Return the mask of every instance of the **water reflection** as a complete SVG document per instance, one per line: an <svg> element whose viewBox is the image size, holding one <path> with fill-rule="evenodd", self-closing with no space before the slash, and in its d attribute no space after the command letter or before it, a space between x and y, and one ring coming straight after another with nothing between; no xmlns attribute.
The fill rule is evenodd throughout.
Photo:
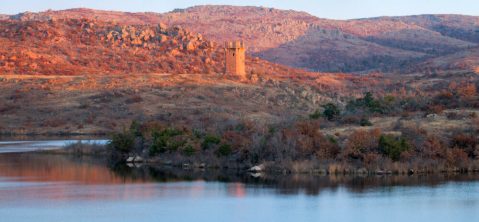
<svg viewBox="0 0 479 222"><path fill-rule="evenodd" d="M291 195L301 194L312 195L318 195L323 191L333 192L341 188L345 188L348 192L359 193L375 190L382 188L386 192L388 188L399 187L415 187L419 186L434 187L446 184L450 182L460 182L475 181L479 180L479 175L475 174L433 175L421 175L409 176L405 175L385 176L356 176L334 175L325 176L309 175L263 175L260 177L254 177L247 173L231 171L209 170L202 171L186 170L181 170L174 168L143 167L138 169L131 168L121 173L124 176L129 176L137 178L146 178L151 181L165 182L178 181L195 181L199 180L212 182L217 181L228 183L232 186L227 190L232 190L233 195L243 196L245 187L261 189L262 188L269 188L280 194ZM137 175L141 172L141 176Z"/></svg>
<svg viewBox="0 0 479 222"><path fill-rule="evenodd" d="M477 175L394 176L366 177L290 175L255 177L241 172L202 170L184 170L168 167L153 167L145 165L137 168L123 165L109 166L104 160L88 157L79 157L34 153L9 153L0 155L0 221L66 221L111 221L166 221L309 221L313 220L332 221L472 221L479 219L476 212L479 207L479 185Z"/></svg>
<svg viewBox="0 0 479 222"><path fill-rule="evenodd" d="M185 170L172 167L158 167L145 165L140 167L130 167L126 165L109 166L105 160L88 157L80 157L35 153L0 154L0 181L5 181L0 188L0 197L2 192L8 192L8 181L15 189L21 181L26 190L22 190L22 195L37 194L40 189L44 189L44 185L50 189L55 190L55 194L48 198L57 199L62 198L63 188L68 186L97 185L101 191L85 198L95 198L95 194L102 198L113 198L106 197L102 185L110 185L117 184L130 186L124 190L132 193L123 193L120 198L148 196L155 192L156 184L161 183L202 181L207 182L221 182L227 184L226 191L230 195L238 197L245 196L248 189L270 189L279 194L292 195L298 194L317 195L324 191L333 192L341 188L345 188L349 192L359 193L382 188L384 192L393 187L405 187L422 186L433 187L453 181L458 182L475 181L479 179L479 175L473 174L440 175L390 176L349 176L335 175L325 176L303 175L263 175L259 177L254 177L247 173L235 171L221 170Z"/></svg>

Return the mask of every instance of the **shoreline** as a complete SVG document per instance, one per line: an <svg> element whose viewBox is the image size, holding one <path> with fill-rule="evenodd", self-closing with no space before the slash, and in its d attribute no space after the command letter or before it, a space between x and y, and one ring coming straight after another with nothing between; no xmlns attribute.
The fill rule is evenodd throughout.
<svg viewBox="0 0 479 222"><path fill-rule="evenodd" d="M165 159L142 157L141 161L128 161L124 158L120 159L111 159L111 154L105 145L91 144L86 144L78 145L78 143L60 149L50 150L44 150L32 151L41 154L61 155L70 156L86 156L98 158L111 163L124 165L133 168L145 166L164 168L173 168L177 170L194 171L221 171L225 170L239 173L260 174L264 174L273 176L278 175L303 175L326 176L330 175L359 176L376 176L433 175L470 174L474 175L479 174L479 168L459 168L455 167L449 168L436 168L436 170L421 168L387 169L369 169L364 166L348 167L338 168L342 165L345 166L346 164L339 162L333 162L329 164L325 164L326 167L315 167L299 169L293 166L298 164L302 161L291 162L287 165L283 165L279 162L270 162L252 166L244 164L216 165L209 165L203 162L197 162L190 160L176 161L166 158Z"/></svg>

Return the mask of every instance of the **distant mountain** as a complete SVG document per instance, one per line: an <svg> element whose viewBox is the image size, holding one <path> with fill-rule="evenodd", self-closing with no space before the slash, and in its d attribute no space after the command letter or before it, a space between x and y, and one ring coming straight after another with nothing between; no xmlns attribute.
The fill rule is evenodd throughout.
<svg viewBox="0 0 479 222"><path fill-rule="evenodd" d="M447 54L443 56L434 57L416 65L415 67L411 67L412 70L423 70L427 71L448 70L454 69L463 70L472 70L479 74L479 47L463 50L453 53Z"/></svg>
<svg viewBox="0 0 479 222"><path fill-rule="evenodd" d="M341 72L362 72L374 70L392 71L405 70L411 71L412 67L419 67L426 64L440 68L447 67L437 62L428 62L440 57L454 56L458 62L453 64L468 64L459 66L447 65L450 69L459 68L474 69L474 62L459 62L475 56L478 50L472 50L479 46L479 17L456 15L425 15L398 17L384 17L348 20L335 20L321 19L304 12L257 7L221 6L198 6L176 10L166 13L133 13L102 11L86 9L75 9L60 11L48 11L40 13L24 13L12 16L14 20L29 21L36 20L43 21L66 18L87 18L115 23L121 25L165 23L170 26L180 26L204 35L208 39L218 42L234 39L244 39L249 47L249 54L276 63L318 71ZM469 58L459 58L461 54Z"/></svg>
<svg viewBox="0 0 479 222"><path fill-rule="evenodd" d="M396 17L385 18L393 21L395 20L399 20L410 24L414 24L437 32L442 34L442 35L470 42L479 43L479 16L449 15L419 15L418 16Z"/></svg>

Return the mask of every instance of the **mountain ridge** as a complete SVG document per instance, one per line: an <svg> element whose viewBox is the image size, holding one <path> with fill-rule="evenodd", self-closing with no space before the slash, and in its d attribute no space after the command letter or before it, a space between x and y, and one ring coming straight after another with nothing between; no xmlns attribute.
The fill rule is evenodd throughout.
<svg viewBox="0 0 479 222"><path fill-rule="evenodd" d="M458 53L479 46L479 17L450 14L379 17L345 20L322 19L304 12L251 6L223 6L207 5L174 10L166 13L156 13L152 12L136 13L97 10L83 8L18 14L9 18L20 20L43 20L67 18L89 18L127 25L136 24L153 24L164 23L169 26L180 26L202 34L207 38L217 42L235 39L244 39L248 44L248 53L269 61L295 67L324 72L364 72L376 70L389 71L407 70L412 67L432 59ZM479 64L473 63L466 68L473 70L477 68ZM441 65L433 68L445 67Z"/></svg>

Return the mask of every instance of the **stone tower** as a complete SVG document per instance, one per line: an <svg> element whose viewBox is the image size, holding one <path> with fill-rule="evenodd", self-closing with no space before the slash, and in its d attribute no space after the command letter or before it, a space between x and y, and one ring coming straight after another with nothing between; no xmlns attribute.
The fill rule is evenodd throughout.
<svg viewBox="0 0 479 222"><path fill-rule="evenodd" d="M245 64L245 49L244 42L242 41L236 41L232 42L226 42L225 45L225 73L227 74L236 75L242 77L246 77Z"/></svg>

